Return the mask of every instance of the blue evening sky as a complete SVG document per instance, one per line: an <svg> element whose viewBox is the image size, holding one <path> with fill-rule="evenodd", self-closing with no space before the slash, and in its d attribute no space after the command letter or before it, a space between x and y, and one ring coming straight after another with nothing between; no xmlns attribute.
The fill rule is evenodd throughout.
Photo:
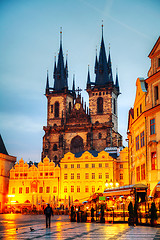
<svg viewBox="0 0 160 240"><path fill-rule="evenodd" d="M94 68L95 57L97 45L98 54L101 40L101 24L103 19L104 29L104 38L107 55L110 43L113 75L115 77L117 66L119 78L121 94L118 100L119 132L123 135L123 143L125 144L129 109L133 106L135 95L135 85L137 77L142 77L147 78L147 73L150 66L150 61L148 55L160 34L160 0L47 0L0 0L0 51L1 55L0 60L0 132L10 155L17 156L18 161L21 157L26 161L40 161L42 148L43 127L46 123L47 116L46 112L47 102L44 95L46 82L46 73L49 69L50 85L53 85L53 72L54 56L58 54L59 46L59 37L60 27L62 27L63 35L63 46L64 58L68 50L69 78L69 86L72 86L73 73L76 78L76 86L82 88L85 99L88 103L88 97L84 90L86 86L87 73L88 65L90 65L91 81L95 81Z"/></svg>

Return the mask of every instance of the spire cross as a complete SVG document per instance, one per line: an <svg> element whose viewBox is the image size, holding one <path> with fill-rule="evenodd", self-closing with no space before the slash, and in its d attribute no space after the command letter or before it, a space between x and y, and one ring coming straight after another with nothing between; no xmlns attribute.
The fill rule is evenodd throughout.
<svg viewBox="0 0 160 240"><path fill-rule="evenodd" d="M83 90L78 87L75 91L79 93L77 94L80 95L79 92L81 92Z"/></svg>

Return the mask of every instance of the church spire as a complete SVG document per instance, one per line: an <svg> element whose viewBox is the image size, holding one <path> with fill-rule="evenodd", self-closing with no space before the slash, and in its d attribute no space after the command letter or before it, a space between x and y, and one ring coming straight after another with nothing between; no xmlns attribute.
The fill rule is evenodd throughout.
<svg viewBox="0 0 160 240"><path fill-rule="evenodd" d="M118 74L118 69L116 67L116 81L115 86L117 89L119 95L120 93L119 85Z"/></svg>
<svg viewBox="0 0 160 240"><path fill-rule="evenodd" d="M94 69L96 75L97 72L98 65L97 52L97 47L96 49L96 55L95 64L95 68Z"/></svg>
<svg viewBox="0 0 160 240"><path fill-rule="evenodd" d="M103 24L102 26L102 36L100 50L99 59L97 68L96 75L95 85L107 85L105 84L109 83L108 69L108 65L107 60L105 48L103 37Z"/></svg>
<svg viewBox="0 0 160 240"><path fill-rule="evenodd" d="M109 45L109 50L108 63L108 71L109 77L109 81L113 83L113 79L112 70L112 66L110 52L110 47Z"/></svg>
<svg viewBox="0 0 160 240"><path fill-rule="evenodd" d="M72 93L75 93L75 73L73 76L73 82L72 89Z"/></svg>
<svg viewBox="0 0 160 240"><path fill-rule="evenodd" d="M55 55L54 68L53 74L53 78L55 78L56 72L56 55Z"/></svg>
<svg viewBox="0 0 160 240"><path fill-rule="evenodd" d="M89 65L88 66L88 70L87 83L87 88L90 88L91 86L90 76Z"/></svg>
<svg viewBox="0 0 160 240"><path fill-rule="evenodd" d="M46 88L46 94L50 93L49 92L49 82L48 69L47 71L47 75Z"/></svg>
<svg viewBox="0 0 160 240"><path fill-rule="evenodd" d="M62 29L61 27L60 36L60 48L58 57L58 61L55 74L54 79L54 90L59 91L60 91L67 88L68 89L68 69L67 71L66 73L66 67L64 67L64 62L62 46ZM66 64L67 68L67 69L69 68L68 67Z"/></svg>

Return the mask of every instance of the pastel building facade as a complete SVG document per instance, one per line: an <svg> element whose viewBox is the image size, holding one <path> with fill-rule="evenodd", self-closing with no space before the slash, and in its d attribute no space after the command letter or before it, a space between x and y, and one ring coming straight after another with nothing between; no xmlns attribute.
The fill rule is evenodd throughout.
<svg viewBox="0 0 160 240"><path fill-rule="evenodd" d="M149 70L147 79L138 78L136 84L136 95L134 105L134 107L130 109L129 113L128 126L129 154L129 169L130 183L133 184L141 182L148 185L148 194L155 197L160 196L158 184L160 180L160 120L160 36L149 54L149 58L151 59L151 66Z"/></svg>
<svg viewBox="0 0 160 240"><path fill-rule="evenodd" d="M110 156L108 152L103 151L99 153L96 151L86 151L86 152L74 154L69 152L64 155L60 162L60 167L46 157L43 160L43 162L39 162L37 167L33 164L31 167L21 159L11 170L10 172L9 193L11 197L9 200L11 204L24 206L29 205L33 207L35 205L36 207L41 206L46 203L49 203L53 206L57 206L61 204L65 205L66 207L73 203L75 200L81 202L86 200L95 193L103 193L106 186L106 181L112 187L116 181L116 175L114 169L115 161L118 161ZM125 163L128 151L123 152L124 161ZM128 182L129 181L125 182L126 178L125 177L126 173L123 173L124 178L124 182L127 186ZM122 158L120 162L123 162ZM121 169L121 173L122 171L125 169Z"/></svg>

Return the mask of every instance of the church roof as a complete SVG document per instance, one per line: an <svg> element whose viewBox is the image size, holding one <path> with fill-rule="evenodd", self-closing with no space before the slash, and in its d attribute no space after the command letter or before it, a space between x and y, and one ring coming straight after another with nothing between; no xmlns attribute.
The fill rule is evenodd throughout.
<svg viewBox="0 0 160 240"><path fill-rule="evenodd" d="M9 155L7 151L2 138L0 134L0 153L7 155Z"/></svg>
<svg viewBox="0 0 160 240"><path fill-rule="evenodd" d="M87 150L88 152L92 154L92 156L97 157L99 152L95 150ZM82 154L86 151L80 151L82 152L75 153L75 157L78 158L82 156Z"/></svg>

